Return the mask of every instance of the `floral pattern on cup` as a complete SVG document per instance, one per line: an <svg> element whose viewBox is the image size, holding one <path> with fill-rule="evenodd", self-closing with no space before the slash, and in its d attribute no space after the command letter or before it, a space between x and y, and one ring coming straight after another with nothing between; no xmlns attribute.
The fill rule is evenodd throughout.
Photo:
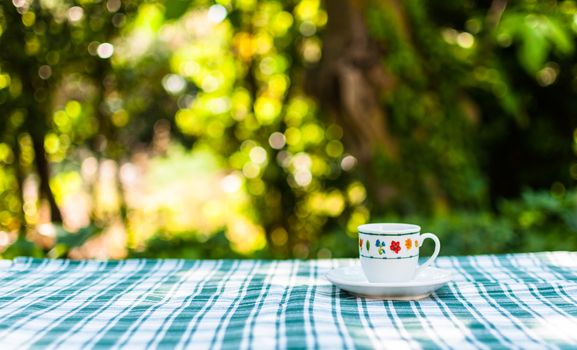
<svg viewBox="0 0 577 350"><path fill-rule="evenodd" d="M399 241L393 241L395 240L391 241L390 247L391 251L395 252L397 254L399 253L401 249Z"/></svg>
<svg viewBox="0 0 577 350"><path fill-rule="evenodd" d="M409 251L412 247L412 239L409 238L405 240L405 246Z"/></svg>
<svg viewBox="0 0 577 350"><path fill-rule="evenodd" d="M365 236L363 237L359 237L359 251L364 254L370 254L372 245L376 248L372 254L377 257L400 257L413 255L418 253L420 243L418 238L410 237L409 238L401 237L396 240L382 239L383 238L373 239L369 237Z"/></svg>
<svg viewBox="0 0 577 350"><path fill-rule="evenodd" d="M384 241L382 243L378 238L375 244L378 248L378 252L380 256L381 255L385 253L385 251L386 245Z"/></svg>

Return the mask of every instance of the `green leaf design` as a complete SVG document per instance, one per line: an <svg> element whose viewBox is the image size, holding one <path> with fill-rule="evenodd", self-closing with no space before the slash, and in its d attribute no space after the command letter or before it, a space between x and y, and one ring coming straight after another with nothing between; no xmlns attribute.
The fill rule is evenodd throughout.
<svg viewBox="0 0 577 350"><path fill-rule="evenodd" d="M369 251L370 249L370 243L368 239L366 242L366 250Z"/></svg>

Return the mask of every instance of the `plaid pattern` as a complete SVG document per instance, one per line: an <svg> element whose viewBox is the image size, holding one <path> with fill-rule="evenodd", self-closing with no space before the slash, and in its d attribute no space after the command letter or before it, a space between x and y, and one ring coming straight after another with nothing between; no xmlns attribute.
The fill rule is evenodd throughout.
<svg viewBox="0 0 577 350"><path fill-rule="evenodd" d="M353 297L335 288L323 276L331 268L357 263L352 259L301 261L215 260L199 261L173 260L78 261L19 258L12 261L0 261L0 349L40 348L44 349L135 348L203 349L207 348L248 349L322 348L326 349L381 348L400 349L439 348L444 349L535 348L577 348L577 253L546 253L467 257L440 257L436 262L437 267L454 270L454 281L439 290L429 298L417 302L376 301Z"/></svg>

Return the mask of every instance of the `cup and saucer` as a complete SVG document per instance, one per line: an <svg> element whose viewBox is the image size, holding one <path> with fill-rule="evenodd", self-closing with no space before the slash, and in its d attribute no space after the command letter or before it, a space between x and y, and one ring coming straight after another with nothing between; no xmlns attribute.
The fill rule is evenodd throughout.
<svg viewBox="0 0 577 350"><path fill-rule="evenodd" d="M440 250L440 242L436 235L429 233L420 234L420 226L410 224L386 223L359 225L359 255L360 265L342 267L331 270L326 276L329 281L339 288L354 295L373 299L386 300L417 300L425 298L452 280L451 271L430 266L436 258ZM418 265L419 251L425 238L435 241L435 248L431 257L423 265Z"/></svg>

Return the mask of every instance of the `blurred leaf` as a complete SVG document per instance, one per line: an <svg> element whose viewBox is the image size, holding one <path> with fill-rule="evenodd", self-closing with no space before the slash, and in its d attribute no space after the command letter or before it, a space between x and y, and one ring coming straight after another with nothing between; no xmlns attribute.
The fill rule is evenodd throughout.
<svg viewBox="0 0 577 350"><path fill-rule="evenodd" d="M144 251L135 251L131 253L131 257L146 258L174 258L197 259L209 258L218 259L223 259L242 258L243 256L230 250L229 243L223 231L214 234L208 240L200 239L198 233L194 232L181 232L175 235L168 236L160 232L156 234L147 241Z"/></svg>
<svg viewBox="0 0 577 350"><path fill-rule="evenodd" d="M53 258L65 258L68 253L70 249L66 244L60 243L54 246L48 253L48 257Z"/></svg>
<svg viewBox="0 0 577 350"><path fill-rule="evenodd" d="M547 22L548 24L548 32L549 36L555 47L561 54L566 55L570 54L574 52L574 40L571 34L570 28L566 27L557 19L553 17L549 17Z"/></svg>
<svg viewBox="0 0 577 350"><path fill-rule="evenodd" d="M102 233L102 228L94 225L90 225L83 227L74 233L69 232L65 230L62 226L58 225L56 229L57 234L56 237L57 244L61 244L65 245L70 248L78 247L84 244L87 240L96 235Z"/></svg>
<svg viewBox="0 0 577 350"><path fill-rule="evenodd" d="M8 259L12 259L19 256L29 256L39 258L44 257L44 252L37 245L30 241L22 237L20 237L3 252L0 255L1 258Z"/></svg>
<svg viewBox="0 0 577 350"><path fill-rule="evenodd" d="M191 1L185 0L167 0L165 4L165 12L164 16L166 20L175 20L179 18L185 14L191 5Z"/></svg>
<svg viewBox="0 0 577 350"><path fill-rule="evenodd" d="M551 48L555 48L560 54L566 55L571 54L574 50L574 44L570 28L566 27L560 20L552 16L530 14L526 13L506 12L496 31L496 35L497 39L502 38L519 39L519 44L518 57L521 64L529 74L534 75L544 66Z"/></svg>
<svg viewBox="0 0 577 350"><path fill-rule="evenodd" d="M530 25L525 25L521 33L521 37L522 39L518 53L520 62L527 72L534 76L543 66L546 62L549 49L549 44L541 29L536 28Z"/></svg>
<svg viewBox="0 0 577 350"><path fill-rule="evenodd" d="M88 225L73 233L67 231L60 225L56 225L56 244L48 253L51 258L58 258L65 257L72 248L79 247L81 246L91 238L101 233L103 228L93 225Z"/></svg>

